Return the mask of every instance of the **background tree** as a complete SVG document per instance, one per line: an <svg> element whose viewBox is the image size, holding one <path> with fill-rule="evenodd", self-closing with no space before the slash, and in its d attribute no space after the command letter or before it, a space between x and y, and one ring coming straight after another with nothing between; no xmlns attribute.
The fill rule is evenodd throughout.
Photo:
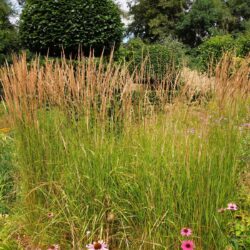
<svg viewBox="0 0 250 250"><path fill-rule="evenodd" d="M96 55L100 54L104 48L107 53L111 50L114 45L118 47L121 41L123 30L119 10L112 0L57 0L59 1L51 0L44 1L36 0L30 0L25 3L21 17L20 28L20 36L23 46L33 51L45 54L49 51L50 55L60 56L62 48L63 48L66 54L75 55L77 52L80 45L84 52L88 53L90 48L95 50Z"/></svg>
<svg viewBox="0 0 250 250"><path fill-rule="evenodd" d="M13 12L9 3L7 0L0 0L0 66L5 60L7 55L11 53L13 51L17 49L17 35L16 30L13 24L11 24L10 19L9 19L12 13L13 15Z"/></svg>
<svg viewBox="0 0 250 250"><path fill-rule="evenodd" d="M228 0L227 3L228 6L231 12L231 13L235 19L233 25L230 27L230 31L233 32L239 32L250 31L250 0Z"/></svg>
<svg viewBox="0 0 250 250"><path fill-rule="evenodd" d="M163 39L169 36L176 37L176 25L180 18L184 15L185 11L190 3L190 1L184 0L135 0L130 3L130 13L133 17L133 21L129 27L129 32L142 39L152 42L158 41Z"/></svg>
<svg viewBox="0 0 250 250"><path fill-rule="evenodd" d="M3 63L12 52L17 50L18 46L18 42L16 29L14 25L10 22L10 17L13 13L13 11L10 4L7 0L0 0L0 65Z"/></svg>
<svg viewBox="0 0 250 250"><path fill-rule="evenodd" d="M130 14L132 15L133 19L128 31L136 36L141 38L145 41L152 42L156 42L164 40L168 36L179 39L191 47L196 47L204 41L204 40L217 35L221 35L230 33L233 34L250 30L250 23L249 19L250 15L250 0L183 0L130 0Z"/></svg>
<svg viewBox="0 0 250 250"><path fill-rule="evenodd" d="M216 35L221 34L225 34L228 32L230 25L233 21L233 18L227 5L225 1L221 0L195 0L190 10L183 18L178 25L178 35L181 40L192 47L198 46L204 39Z"/></svg>
<svg viewBox="0 0 250 250"><path fill-rule="evenodd" d="M11 8L10 3L6 0L0 0L0 66L5 63L5 62L11 58L11 53L15 51L17 51L18 45L17 33L15 28L11 23L9 18L13 12ZM3 94L3 91L1 81L0 82L0 101Z"/></svg>

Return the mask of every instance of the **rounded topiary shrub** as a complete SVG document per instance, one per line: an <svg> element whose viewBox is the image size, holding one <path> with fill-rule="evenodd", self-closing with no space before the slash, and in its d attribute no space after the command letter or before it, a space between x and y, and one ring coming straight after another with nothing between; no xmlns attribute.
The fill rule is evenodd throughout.
<svg viewBox="0 0 250 250"><path fill-rule="evenodd" d="M105 53L109 53L114 46L118 47L121 41L123 30L119 10L112 0L31 0L26 3L21 17L20 28L20 38L24 47L34 52L38 52L42 54L48 53L52 56L60 56L62 48L67 55L76 55L80 47L86 55L92 48L95 52L95 55L100 55L105 48Z"/></svg>

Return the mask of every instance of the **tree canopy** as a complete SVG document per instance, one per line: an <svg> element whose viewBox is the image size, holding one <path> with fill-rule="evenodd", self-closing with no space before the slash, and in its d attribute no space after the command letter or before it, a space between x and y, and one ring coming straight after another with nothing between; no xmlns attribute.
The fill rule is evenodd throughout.
<svg viewBox="0 0 250 250"><path fill-rule="evenodd" d="M8 1L6 0L0 0L0 64L4 62L5 58L6 55L11 53L12 51L16 49L17 45L17 39L15 27L11 24L10 20L10 16L13 12L11 7Z"/></svg>
<svg viewBox="0 0 250 250"><path fill-rule="evenodd" d="M0 0L0 28L1 28L0 30L7 29L13 28L12 27L12 26L10 22L9 17L11 15L12 11L10 6L8 2L6 1L8 0Z"/></svg>
<svg viewBox="0 0 250 250"><path fill-rule="evenodd" d="M169 1L163 0L135 0L130 6L130 13L134 19L129 28L129 32L134 33L134 35L139 37L145 40L151 41L155 41L163 39L166 37L171 35L174 36L176 35L176 24L184 14L184 10L188 9L189 1L183 0L173 0Z"/></svg>
<svg viewBox="0 0 250 250"><path fill-rule="evenodd" d="M63 48L66 55L77 55L79 47L84 51L85 55L89 53L90 49L94 50L96 55L100 55L105 47L105 53L109 53L113 47L118 48L122 40L123 28L121 20L121 13L114 0L28 0L17 0L22 7L22 13L19 27L15 27L10 21L10 17L13 12L9 0L0 0L0 64L5 60L6 56L17 49L20 44L17 39L17 33L19 30L19 37L22 44L21 48L29 49L30 51L45 54L49 53L52 56L60 56ZM145 43L158 43L165 44L171 40L176 40L183 43L188 47L193 48L197 48L206 41L214 37L220 37L216 41L224 35L230 35L235 42L239 36L245 41L250 33L250 0L126 0L130 2L130 10L128 14L132 17L132 21L126 31L133 36L141 38ZM249 47L248 43L243 43L248 45L244 47L247 52Z"/></svg>
<svg viewBox="0 0 250 250"><path fill-rule="evenodd" d="M192 5L190 10L178 23L177 28L177 32L180 39L185 43L191 46L196 46L200 44L205 38L224 33L224 34L228 32L230 25L233 21L233 17L231 15L230 10L224 1L218 0L196 0Z"/></svg>
<svg viewBox="0 0 250 250"><path fill-rule="evenodd" d="M250 0L193 0L195 1L187 0L134 0L130 5L130 13L133 17L133 20L129 27L129 32L141 38L145 41L154 42L158 42L169 36L176 38L182 41L186 44L192 47L196 47L207 38L217 35L232 33L243 32L250 27Z"/></svg>
<svg viewBox="0 0 250 250"><path fill-rule="evenodd" d="M230 31L235 32L250 30L250 0L228 0L227 3L232 15L234 18L234 22L232 26L230 27Z"/></svg>

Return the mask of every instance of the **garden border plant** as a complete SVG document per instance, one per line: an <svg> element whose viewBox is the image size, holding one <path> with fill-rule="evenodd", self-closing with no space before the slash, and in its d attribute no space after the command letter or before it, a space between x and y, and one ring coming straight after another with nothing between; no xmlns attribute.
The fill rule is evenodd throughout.
<svg viewBox="0 0 250 250"><path fill-rule="evenodd" d="M209 249L222 249L229 245L226 226L229 218L216 211L230 203L225 214L229 216L237 208L242 208L237 197L238 172L241 168L238 159L241 141L244 137L238 126L246 121L249 93L248 89L249 77L246 70L249 66L247 60L236 70L228 54L216 69L216 85L211 100L204 106L194 107L181 101L181 95L169 103L168 94L163 87L157 91L160 109L149 102L149 92L147 88L142 91L137 103L133 102L132 86L140 77L141 71L131 74L126 66L114 64L113 60L106 66L91 57L76 66L64 59L60 62L47 61L41 66L38 58L28 66L25 56L14 60L14 64L1 69L7 106L16 129L16 150L19 162L16 168L19 197L12 217L9 222L11 230L8 239L16 239L21 247L46 248L59 245L64 249L81 249L93 241L104 240L111 248L128 249L177 249L183 244L183 248L189 244L180 234L180 230L186 226L194 232L191 239L197 248ZM110 106L115 110L110 117ZM77 119L73 110L80 114ZM117 88L122 95L117 96Z"/></svg>

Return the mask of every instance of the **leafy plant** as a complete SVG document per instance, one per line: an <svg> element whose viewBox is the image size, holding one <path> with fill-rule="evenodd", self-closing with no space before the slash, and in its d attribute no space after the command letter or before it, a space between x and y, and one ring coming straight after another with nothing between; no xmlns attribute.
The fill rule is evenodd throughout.
<svg viewBox="0 0 250 250"><path fill-rule="evenodd" d="M199 69L203 70L203 71L208 69L208 67L214 67L219 61L222 57L224 53L233 53L237 57L245 58L249 54L250 50L250 37L249 33L244 33L242 34L238 34L238 36L234 37L230 35L221 35L215 36L205 41L195 50L190 51L192 63Z"/></svg>
<svg viewBox="0 0 250 250"><path fill-rule="evenodd" d="M0 0L0 67L10 55L13 51L17 51L18 49L18 44L17 33L15 28L13 24L11 24L10 19L9 21L10 16L13 12L10 5L9 5L8 1L4 0ZM0 88L0 96L1 94L1 86Z"/></svg>
<svg viewBox="0 0 250 250"><path fill-rule="evenodd" d="M13 142L10 136L6 135L0 131L0 153L1 151L0 158L0 215L8 213L8 206L10 205L10 201L13 200L13 178L12 180L14 167L13 166Z"/></svg>
<svg viewBox="0 0 250 250"><path fill-rule="evenodd" d="M217 64L221 57L222 57L223 53L233 51L234 47L234 42L235 42L232 36L230 35L225 35L221 36L216 36L209 39L202 43L198 48L198 63L200 67L205 71L212 62L215 66Z"/></svg>
<svg viewBox="0 0 250 250"><path fill-rule="evenodd" d="M164 97L169 93L162 87L155 92L160 110L150 103L156 96L149 95L150 91L146 90L138 91L136 96L127 87L139 82L138 75L130 73L126 65L114 65L111 57L109 64L104 67L101 59L97 66L93 58L84 59L75 67L63 58L61 62L47 61L42 66L37 59L27 67L25 58L21 58L8 68L2 68L1 73L6 91L6 104L16 128L15 137L18 163L16 168L18 192L18 203L14 210L11 229L19 235L26 235L25 248L28 242L43 249L48 249L48 245L59 243L62 249L79 249L96 239L105 239L111 248L157 250L178 249L183 238L180 234L180 229L187 226L195 232L193 238L197 249L224 249L229 244L227 224L229 219L216 211L230 202L234 202L241 207L237 191L239 173L243 167L239 162L241 140L244 136L237 126L246 119L248 107L245 91L249 80L248 64L242 65L240 69L229 76L228 60L223 60L222 80L218 75L216 89L208 104L194 107L181 102L181 95L169 106ZM13 88L18 80L18 88ZM24 68L28 70L20 74Z"/></svg>
<svg viewBox="0 0 250 250"><path fill-rule="evenodd" d="M147 44L143 42L140 38L131 39L128 44L124 45L119 51L118 60L124 60L128 63L131 73L135 70L139 71L144 66L145 75L147 73L151 80L153 84L156 79L160 79L169 72L171 68L173 72L177 72L177 69L181 67L184 59L185 51L183 44L173 40L171 38L165 39L163 43L153 44ZM173 74L173 80L176 78Z"/></svg>
<svg viewBox="0 0 250 250"><path fill-rule="evenodd" d="M250 32L243 34L239 36L238 37L236 41L236 45L235 48L236 46L237 55L243 57L247 56L250 52Z"/></svg>
<svg viewBox="0 0 250 250"><path fill-rule="evenodd" d="M20 36L23 46L34 52L39 52L43 54L48 54L54 56L61 56L62 50L68 55L77 56L80 47L86 55L92 48L95 52L95 55L100 55L105 48L105 53L109 53L114 46L118 48L121 41L123 30L118 7L114 4L112 0L70 0L59 0L57 1L53 0L41 1L31 0L26 3L21 17L20 28Z"/></svg>

